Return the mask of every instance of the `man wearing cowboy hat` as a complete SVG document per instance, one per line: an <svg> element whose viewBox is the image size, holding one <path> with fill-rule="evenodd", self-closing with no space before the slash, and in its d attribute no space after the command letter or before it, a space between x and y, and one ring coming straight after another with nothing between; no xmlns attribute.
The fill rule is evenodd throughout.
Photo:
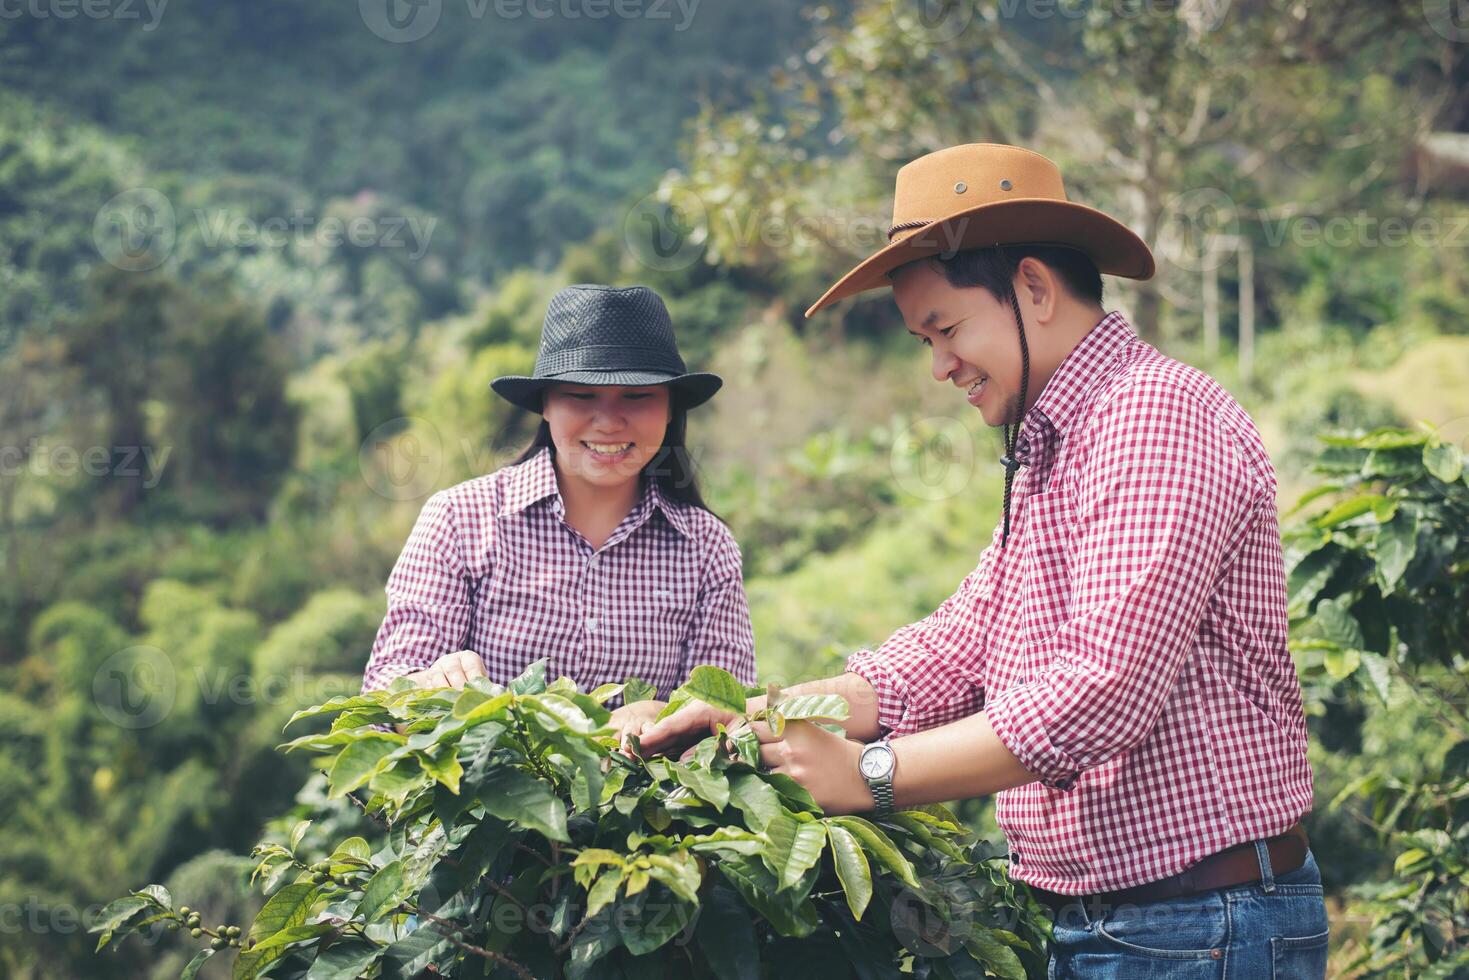
<svg viewBox="0 0 1469 980"><path fill-rule="evenodd" d="M1142 342L1121 314L1104 312L1100 274L1147 279L1155 266L1146 244L1108 215L1067 200L1058 168L1043 156L1015 147L976 143L922 156L898 171L890 244L843 276L806 314L865 290L890 285L909 332L932 349L932 372L1004 431L1004 516L977 567L932 615L848 660L846 674L790 689L844 694L851 707L844 738L811 724L790 724L781 738L757 722L764 765L800 780L828 812L886 812L895 807L998 793L997 818L1010 846L1010 871L1057 914L1051 972L1057 976L1322 977L1325 971L1327 924L1318 869L1299 822L1313 802L1300 688L1288 650L1285 580L1271 463L1252 420L1217 382ZM648 751L668 751L733 716L693 705L656 725L641 740Z"/></svg>

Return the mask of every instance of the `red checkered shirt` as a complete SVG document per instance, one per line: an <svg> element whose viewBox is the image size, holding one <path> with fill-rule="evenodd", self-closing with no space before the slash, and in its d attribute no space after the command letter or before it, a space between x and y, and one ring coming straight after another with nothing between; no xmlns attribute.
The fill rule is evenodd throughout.
<svg viewBox="0 0 1469 980"><path fill-rule="evenodd" d="M1106 316L1064 360L1024 419L1018 445L1029 461L1016 475L1008 546L996 535L958 591L926 619L897 631L879 650L854 653L846 666L875 686L882 726L898 737L983 711L999 738L1039 781L998 793L996 818L1007 838L1014 877L1066 895L1117 889L1164 878L1225 847L1285 830L1312 807L1312 778L1299 682L1287 646L1287 597L1272 464L1251 418L1217 382L1142 342L1119 313Z"/></svg>
<svg viewBox="0 0 1469 980"><path fill-rule="evenodd" d="M670 501L652 483L600 550L568 526L549 450L529 460L437 493L427 501L387 583L388 607L365 671L363 690L385 688L395 677L427 667L443 655L463 649L479 652L489 678L504 684L537 659L549 656L548 677L569 676L584 690L636 676L654 685L664 699L700 663L721 666L747 685L754 682L753 636L741 574L741 554L727 527L708 511Z"/></svg>

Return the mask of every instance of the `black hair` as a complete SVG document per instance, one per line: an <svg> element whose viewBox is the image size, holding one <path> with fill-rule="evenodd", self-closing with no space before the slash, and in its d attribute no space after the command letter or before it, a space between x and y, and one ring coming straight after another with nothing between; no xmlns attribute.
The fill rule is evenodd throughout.
<svg viewBox="0 0 1469 980"><path fill-rule="evenodd" d="M1002 302L1006 301L1021 260L1027 257L1036 258L1054 271L1070 294L1079 300L1102 304L1103 284L1098 268L1088 254L1070 246L1035 244L1019 244L968 249L919 261L934 261L949 284L956 288L983 287Z"/></svg>
<svg viewBox="0 0 1469 980"><path fill-rule="evenodd" d="M686 447L687 408L680 404L676 393L670 391L672 416L666 428L662 445L659 450L640 472L641 480L654 480L662 496L676 503L695 507L714 513L704 500L699 488L693 461ZM548 448L554 461L556 450L548 422L542 419L530 443L514 461L515 465L528 461L544 449Z"/></svg>

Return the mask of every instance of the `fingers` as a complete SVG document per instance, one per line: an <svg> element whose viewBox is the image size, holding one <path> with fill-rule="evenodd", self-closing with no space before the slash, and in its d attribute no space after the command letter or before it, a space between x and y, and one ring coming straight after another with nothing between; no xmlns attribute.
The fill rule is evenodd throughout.
<svg viewBox="0 0 1469 980"><path fill-rule="evenodd" d="M463 688L467 682L465 671L458 658L453 656L440 659L442 670L447 682L447 686L457 690Z"/></svg>
<svg viewBox="0 0 1469 980"><path fill-rule="evenodd" d="M460 663L464 671L466 678L482 677L487 678L487 674L484 667L483 661L479 654L470 650L459 651Z"/></svg>
<svg viewBox="0 0 1469 980"><path fill-rule="evenodd" d="M789 761L789 747L787 743L778 740L770 742L763 742L760 749L760 759L762 767L770 771L776 771Z"/></svg>
<svg viewBox="0 0 1469 980"><path fill-rule="evenodd" d="M758 740L763 744L779 742L783 740L783 736L778 736L774 733L769 724L763 721L753 721L742 727L747 727L754 732Z"/></svg>

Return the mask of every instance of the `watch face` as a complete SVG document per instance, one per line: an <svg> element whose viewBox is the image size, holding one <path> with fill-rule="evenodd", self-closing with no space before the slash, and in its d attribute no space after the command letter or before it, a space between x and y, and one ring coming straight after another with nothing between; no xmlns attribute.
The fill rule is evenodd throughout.
<svg viewBox="0 0 1469 980"><path fill-rule="evenodd" d="M860 767L864 776L871 779L882 777L890 772L893 764L891 750L885 746L872 746L864 751L860 760Z"/></svg>

